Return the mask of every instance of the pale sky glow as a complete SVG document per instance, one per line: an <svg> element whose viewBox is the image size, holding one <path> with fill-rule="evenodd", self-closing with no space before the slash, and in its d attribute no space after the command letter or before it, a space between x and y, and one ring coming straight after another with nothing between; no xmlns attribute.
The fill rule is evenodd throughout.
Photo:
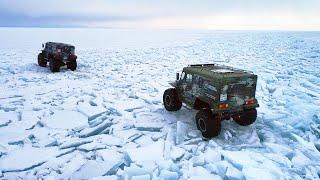
<svg viewBox="0 0 320 180"><path fill-rule="evenodd" d="M131 28L154 28L177 29L206 29L229 30L320 30L320 0L220 0L165 0L161 1L151 0L114 0L110 1L104 0L50 0L46 1L40 0L0 0L0 26L8 27L82 27Z"/></svg>

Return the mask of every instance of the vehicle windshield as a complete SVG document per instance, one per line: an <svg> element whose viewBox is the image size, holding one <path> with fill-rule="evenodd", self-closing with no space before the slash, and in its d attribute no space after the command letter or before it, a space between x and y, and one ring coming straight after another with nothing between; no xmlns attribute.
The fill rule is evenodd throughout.
<svg viewBox="0 0 320 180"><path fill-rule="evenodd" d="M74 47L68 46L63 46L61 49L63 53L70 54L74 54Z"/></svg>

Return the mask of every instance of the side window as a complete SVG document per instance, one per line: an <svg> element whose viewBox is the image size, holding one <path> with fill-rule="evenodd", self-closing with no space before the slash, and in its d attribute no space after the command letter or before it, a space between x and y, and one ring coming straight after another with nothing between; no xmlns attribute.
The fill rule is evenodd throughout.
<svg viewBox="0 0 320 180"><path fill-rule="evenodd" d="M204 79L200 77L198 79L198 84L200 88L203 88L204 84Z"/></svg>
<svg viewBox="0 0 320 180"><path fill-rule="evenodd" d="M187 83L191 83L192 81L192 75L191 74L187 74L186 77L186 81Z"/></svg>
<svg viewBox="0 0 320 180"><path fill-rule="evenodd" d="M186 76L185 72L182 72L180 79L184 81L185 81L186 77Z"/></svg>

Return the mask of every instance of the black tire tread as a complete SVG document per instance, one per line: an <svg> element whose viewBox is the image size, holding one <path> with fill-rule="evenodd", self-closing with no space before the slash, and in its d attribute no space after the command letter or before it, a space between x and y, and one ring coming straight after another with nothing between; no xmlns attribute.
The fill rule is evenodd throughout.
<svg viewBox="0 0 320 180"><path fill-rule="evenodd" d="M203 137L207 139L209 139L219 135L221 131L221 122L218 117L218 116L212 114L211 110L207 109L201 109L196 115L195 120L196 118L196 123L197 127L201 132ZM207 127L205 132L202 132L199 125L199 120L200 118L204 119Z"/></svg>
<svg viewBox="0 0 320 180"><path fill-rule="evenodd" d="M254 109L249 109L242 112L236 115L232 116L233 120L238 124L242 126L247 126L252 124L256 121L257 115L257 111L254 107Z"/></svg>
<svg viewBox="0 0 320 180"><path fill-rule="evenodd" d="M175 88L170 88L166 90L165 91L163 95L163 102L166 110L169 111L177 111L181 109L182 105L182 103L179 99L178 94ZM168 106L165 100L165 99L167 95L169 95L172 101L171 105Z"/></svg>

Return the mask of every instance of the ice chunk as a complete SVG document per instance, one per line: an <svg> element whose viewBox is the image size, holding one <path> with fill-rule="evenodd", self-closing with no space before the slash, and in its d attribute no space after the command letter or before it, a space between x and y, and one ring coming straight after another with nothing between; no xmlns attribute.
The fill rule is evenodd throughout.
<svg viewBox="0 0 320 180"><path fill-rule="evenodd" d="M208 175L198 175L192 176L188 179L191 180L222 180L222 178L220 176L212 174Z"/></svg>
<svg viewBox="0 0 320 180"><path fill-rule="evenodd" d="M97 151L97 155L101 157L104 161L115 162L115 166L117 166L113 168L116 168L120 166L120 165L124 165L128 166L130 165L132 161L128 154L126 152L122 153L112 149L105 149L103 150L99 150Z"/></svg>
<svg viewBox="0 0 320 180"><path fill-rule="evenodd" d="M170 157L175 161L179 161L184 155L185 154L185 150L182 148L176 146L172 146L171 148Z"/></svg>
<svg viewBox="0 0 320 180"><path fill-rule="evenodd" d="M158 166L155 162L151 161L139 161L141 162L136 162L136 164L137 166L142 168L148 172L152 175L152 173L154 173L157 169L158 171Z"/></svg>
<svg viewBox="0 0 320 180"><path fill-rule="evenodd" d="M96 155L102 159L97 158L96 160L90 160L86 161L78 170L77 168L76 172L72 174L72 179L87 179L92 177L101 176L113 175L116 174L117 170L124 165L129 165L129 160L126 155L118 152L114 150L98 150L96 154L98 154Z"/></svg>
<svg viewBox="0 0 320 180"><path fill-rule="evenodd" d="M18 121L19 119L19 114L15 112L5 112L1 113L0 111L0 127L2 127L6 126L12 122L14 121Z"/></svg>
<svg viewBox="0 0 320 180"><path fill-rule="evenodd" d="M78 150L87 152L95 150L104 149L108 146L105 145L97 142L92 142L90 143L81 145L78 147L77 148Z"/></svg>
<svg viewBox="0 0 320 180"><path fill-rule="evenodd" d="M205 158L204 154L201 154L197 156L193 156L190 160L193 164L193 166L203 166L205 163Z"/></svg>
<svg viewBox="0 0 320 180"><path fill-rule="evenodd" d="M148 174L144 174L146 175L142 175L132 176L131 180L151 180L151 176Z"/></svg>
<svg viewBox="0 0 320 180"><path fill-rule="evenodd" d="M118 178L118 176L114 175L110 175L112 176L99 176L88 179L90 180L117 180Z"/></svg>
<svg viewBox="0 0 320 180"><path fill-rule="evenodd" d="M247 180L257 180L255 179L264 180L273 180L277 179L277 176L276 176L271 173L265 168L261 169L262 168L250 167L244 167L242 171L244 175Z"/></svg>
<svg viewBox="0 0 320 180"><path fill-rule="evenodd" d="M230 165L227 169L225 176L228 178L226 179L233 180L245 180L245 178L241 171L240 171L237 169L231 166Z"/></svg>
<svg viewBox="0 0 320 180"><path fill-rule="evenodd" d="M295 150L295 152L293 158L292 157L291 161L294 167L303 167L311 164L312 163L310 159L308 158L302 153L298 150Z"/></svg>
<svg viewBox="0 0 320 180"><path fill-rule="evenodd" d="M176 172L174 172L166 170L162 170L160 173L160 176L158 176L164 179L173 180L177 180L179 178L179 174Z"/></svg>
<svg viewBox="0 0 320 180"><path fill-rule="evenodd" d="M133 141L139 138L144 134L139 131L135 129L130 129L128 130L123 130L115 132L114 131L114 135L118 137L123 139L126 143L127 142Z"/></svg>
<svg viewBox="0 0 320 180"><path fill-rule="evenodd" d="M87 128L81 131L79 134L80 137L87 137L99 134L100 133L112 125L112 121L111 123L110 120L106 120L97 126L91 128Z"/></svg>
<svg viewBox="0 0 320 180"><path fill-rule="evenodd" d="M102 134L101 135L91 136L91 138L99 142L108 146L115 146L119 147L123 146L124 142L123 140L119 138L112 135Z"/></svg>
<svg viewBox="0 0 320 180"><path fill-rule="evenodd" d="M0 123L5 121L9 121L13 122L14 121L18 121L19 119L19 113L13 112L0 112Z"/></svg>
<svg viewBox="0 0 320 180"><path fill-rule="evenodd" d="M0 119L0 127L2 127L6 126L12 122L10 119Z"/></svg>
<svg viewBox="0 0 320 180"><path fill-rule="evenodd" d="M204 154L205 162L209 163L212 162L210 163L215 163L221 161L221 153L216 149L211 149L211 148L207 150Z"/></svg>
<svg viewBox="0 0 320 180"><path fill-rule="evenodd" d="M158 141L160 139L165 137L167 133L165 132L160 132L155 134L150 138L154 141Z"/></svg>
<svg viewBox="0 0 320 180"><path fill-rule="evenodd" d="M249 154L251 152L234 151L223 151L221 152L225 160L229 161L232 164L237 168L240 169L242 169L244 165L248 166L252 166L256 167L260 164L257 161L253 160Z"/></svg>
<svg viewBox="0 0 320 180"><path fill-rule="evenodd" d="M271 153L267 153L263 155L269 160L274 161L271 163L275 162L282 167L291 168L292 166L292 164L290 160L285 156L278 154Z"/></svg>
<svg viewBox="0 0 320 180"><path fill-rule="evenodd" d="M164 158L163 152L164 146L164 142L163 140L159 140L159 141L144 147L128 149L127 151L130 157L133 161L154 161L163 160Z"/></svg>
<svg viewBox="0 0 320 180"><path fill-rule="evenodd" d="M196 130L188 130L187 135L189 136L187 137L194 138L202 136L200 135L200 131Z"/></svg>
<svg viewBox="0 0 320 180"><path fill-rule="evenodd" d="M188 130L188 126L187 124L180 121L177 121L177 129L176 140L176 144L180 144L180 143L184 142L185 138L186 135Z"/></svg>
<svg viewBox="0 0 320 180"><path fill-rule="evenodd" d="M21 128L25 129L29 129L33 127L39 120L40 122L40 118L38 118L42 115L41 114L39 111L23 111L21 114L21 120L23 124L22 126L24 126Z"/></svg>
<svg viewBox="0 0 320 180"><path fill-rule="evenodd" d="M73 129L78 127L87 126L88 126L88 121L87 117L76 111L63 110L61 111L54 111L54 114L47 119L49 120L45 121L45 122L48 127L60 129Z"/></svg>
<svg viewBox="0 0 320 180"><path fill-rule="evenodd" d="M78 169L71 177L73 178L71 179L88 179L93 177L106 175L109 174L115 174L114 170L115 166L117 166L120 164L116 164L119 162L104 161L90 160L88 160L85 164Z"/></svg>
<svg viewBox="0 0 320 180"><path fill-rule="evenodd" d="M130 179L137 178L135 179L143 178L147 178L152 179L152 171L150 171L144 168L139 167L135 165L129 167L125 167L124 170L124 175L125 179Z"/></svg>
<svg viewBox="0 0 320 180"><path fill-rule="evenodd" d="M189 172L187 172L191 175L189 176L210 176L211 174L210 172L203 167L199 166L195 166L197 167L191 167Z"/></svg>
<svg viewBox="0 0 320 180"><path fill-rule="evenodd" d="M134 125L135 128L137 128L137 130L144 131L158 132L162 129L163 125L162 123L156 122L136 122Z"/></svg>
<svg viewBox="0 0 320 180"><path fill-rule="evenodd" d="M84 156L84 155L79 153L75 153L75 155L71 155L73 156L69 159L67 161L63 166L59 169L61 173L61 177L62 179L66 179L70 178L71 175L78 170L84 165L87 160Z"/></svg>
<svg viewBox="0 0 320 180"><path fill-rule="evenodd" d="M0 169L4 172L18 172L28 170L41 165L46 162L49 158L54 157L56 152L54 149L50 148L37 148L29 146L26 146L21 149L20 148L11 152L7 156L2 159L1 158Z"/></svg>
<svg viewBox="0 0 320 180"><path fill-rule="evenodd" d="M5 154L7 154L7 148L4 146L0 144L0 157Z"/></svg>
<svg viewBox="0 0 320 180"><path fill-rule="evenodd" d="M176 172L180 170L179 169L178 164L175 163L171 160L160 160L162 161L158 161L156 162L160 171L165 170Z"/></svg>
<svg viewBox="0 0 320 180"><path fill-rule="evenodd" d="M80 145L92 142L94 140L87 139L83 139L76 138L72 139L59 145L60 148L63 149L74 147L80 146Z"/></svg>
<svg viewBox="0 0 320 180"><path fill-rule="evenodd" d="M106 112L106 109L104 107L100 106L93 106L88 103L82 103L77 106L77 110L87 116L89 121L92 120Z"/></svg>
<svg viewBox="0 0 320 180"><path fill-rule="evenodd" d="M126 103L122 103L122 101L119 101L115 102L115 108L121 110L128 112L133 112L135 110L140 109L144 107L144 103L142 101L138 100L134 100L126 99Z"/></svg>
<svg viewBox="0 0 320 180"><path fill-rule="evenodd" d="M265 145L269 148L275 153L279 153L285 156L287 156L293 152L294 151L287 146L282 145L273 143L264 143L264 145Z"/></svg>

